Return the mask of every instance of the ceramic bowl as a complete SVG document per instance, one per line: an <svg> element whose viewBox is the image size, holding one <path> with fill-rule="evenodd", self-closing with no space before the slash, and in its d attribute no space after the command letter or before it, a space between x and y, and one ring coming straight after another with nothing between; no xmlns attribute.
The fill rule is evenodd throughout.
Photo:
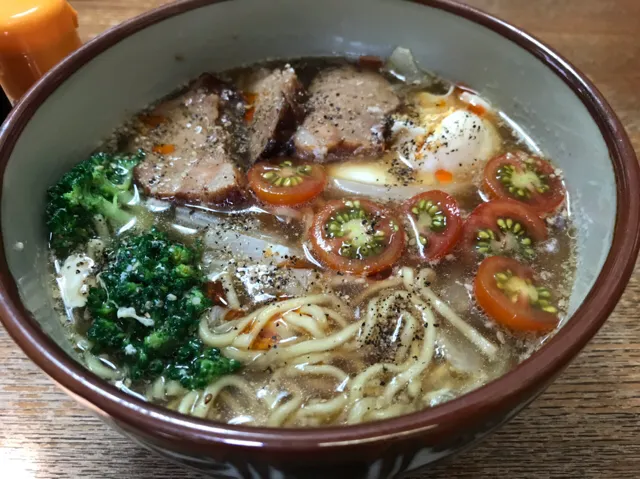
<svg viewBox="0 0 640 479"><path fill-rule="evenodd" d="M4 250L0 253L0 315L7 330L28 356L66 391L124 433L155 452L218 477L267 478L384 478L430 464L474 443L512 417L545 389L604 323L625 288L637 256L640 213L639 173L634 152L621 124L596 88L562 57L532 37L510 25L471 8L441 0L403 1L379 0L234 0L186 0L155 10L123 24L93 40L48 74L21 102L4 125L0 138L0 172L2 176L1 224ZM140 108L174 90L179 84L200 74L271 58L340 55L387 55L398 45L410 48L421 65L449 79L469 85L513 118L565 172L577 229L578 255L577 280L570 299L570 319L542 349L503 377L471 393L440 406L398 418L355 426L314 429L276 429L233 426L186 417L128 396L85 370L76 360L64 336L48 292L46 237L43 219L46 189L66 170L92 152L112 130Z"/></svg>

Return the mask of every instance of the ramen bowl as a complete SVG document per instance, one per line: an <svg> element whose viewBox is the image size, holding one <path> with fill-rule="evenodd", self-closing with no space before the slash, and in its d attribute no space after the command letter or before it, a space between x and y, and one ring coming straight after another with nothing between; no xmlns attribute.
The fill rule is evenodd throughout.
<svg viewBox="0 0 640 479"><path fill-rule="evenodd" d="M506 23L468 7L445 1L327 0L323 2L292 0L185 0L147 13L112 29L84 46L42 79L22 100L4 125L0 137L0 171L2 175L2 249L0 256L0 313L3 324L19 346L60 387L124 434L163 457L221 478L385 478L428 465L468 447L507 421L538 396L584 347L606 320L625 288L637 257L640 222L639 171L633 150L620 122L595 87L562 57L532 37ZM51 299L46 234L43 218L46 190L68 169L91 153L110 132L134 113L201 72L222 70L271 58L374 55L386 58L397 45L409 48L423 67L473 88L535 136L538 144L564 171L577 231L577 270L566 323L542 348L507 374L470 393L439 406L397 418L351 426L298 429L258 428L223 424L184 416L125 394L83 368L67 340Z"/></svg>

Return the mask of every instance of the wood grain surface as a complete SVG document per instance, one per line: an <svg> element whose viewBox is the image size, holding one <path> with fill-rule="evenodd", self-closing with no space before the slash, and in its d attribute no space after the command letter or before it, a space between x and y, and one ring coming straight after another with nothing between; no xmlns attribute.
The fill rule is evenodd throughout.
<svg viewBox="0 0 640 479"><path fill-rule="evenodd" d="M599 478L635 479L640 477L640 272L637 267L635 275L614 314L590 345L547 392L518 417L475 449L426 473L409 475L413 478L465 478L484 479L502 477L513 479L554 478ZM0 327L0 477L10 479L39 478L132 478L176 479L201 477L153 457L106 426L56 388L23 354ZM497 15L525 29L557 49L590 77L611 103L631 135L636 151L640 151L640 0L466 0L472 5ZM168 1L164 0L71 0L72 5L79 11L82 37L88 39L123 20Z"/></svg>

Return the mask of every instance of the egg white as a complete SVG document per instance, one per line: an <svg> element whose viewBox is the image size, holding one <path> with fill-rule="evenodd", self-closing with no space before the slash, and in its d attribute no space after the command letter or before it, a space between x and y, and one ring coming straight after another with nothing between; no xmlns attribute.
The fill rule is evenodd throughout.
<svg viewBox="0 0 640 479"><path fill-rule="evenodd" d="M418 94L415 104L416 113L412 115L396 115L393 119L392 130L392 147L398 154L401 160L413 169L425 172L435 173L439 170L444 170L452 174L454 181L466 181L500 150L501 144L500 136L491 122L468 109L449 95L445 97L438 97L427 94ZM475 106L475 98L469 98ZM489 105L485 102L483 108Z"/></svg>

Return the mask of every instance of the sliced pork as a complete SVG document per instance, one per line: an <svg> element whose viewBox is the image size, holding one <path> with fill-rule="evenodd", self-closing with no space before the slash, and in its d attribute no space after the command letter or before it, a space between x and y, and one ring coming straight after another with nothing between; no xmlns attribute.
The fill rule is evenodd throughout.
<svg viewBox="0 0 640 479"><path fill-rule="evenodd" d="M235 117L242 109L242 102L234 91L210 75L205 75L180 95L157 106L152 113L141 118L141 134L134 138L135 146L143 148L147 153L147 157L136 169L136 179L147 195L159 198L173 199L182 202L218 205L232 204L241 200L243 196L242 190L244 179L236 164L232 142L232 125L238 121Z"/></svg>
<svg viewBox="0 0 640 479"><path fill-rule="evenodd" d="M302 87L293 68L286 68L273 70L261 69L242 80L241 87L244 92L247 103L246 117L248 121L248 157L251 164L264 157L273 153L283 146L291 137L295 131L304 113L304 109L302 103L304 96Z"/></svg>
<svg viewBox="0 0 640 479"><path fill-rule="evenodd" d="M400 101L387 80L377 73L369 71L361 71L351 66L345 66L321 72L313 81L309 89L310 98L307 105L309 113L295 135L294 142L297 156L318 161L330 161L353 155L378 155L384 150L388 116L399 106Z"/></svg>

